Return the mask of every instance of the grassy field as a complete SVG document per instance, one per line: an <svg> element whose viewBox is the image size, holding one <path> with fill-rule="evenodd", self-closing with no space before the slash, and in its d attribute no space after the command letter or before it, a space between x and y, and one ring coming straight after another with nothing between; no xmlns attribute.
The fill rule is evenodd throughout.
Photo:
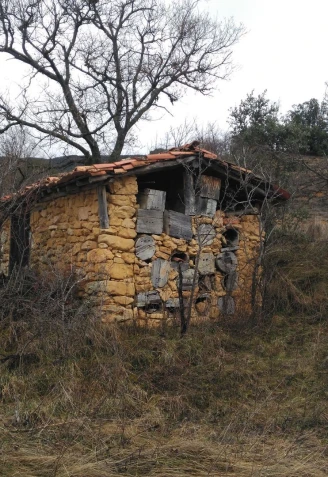
<svg viewBox="0 0 328 477"><path fill-rule="evenodd" d="M16 365L7 360L1 371L1 427L0 462L3 476L75 476L88 477L111 476L177 476L181 475L212 476L238 475L250 476L325 476L328 471L328 328L326 322L313 322L307 317L284 317L277 314L270 323L257 324L236 322L191 329L187 337L179 340L177 329L150 331L131 329L99 329L94 325L93 334L84 348L77 349L74 356L59 360L52 354L37 353L40 361Z"/></svg>
<svg viewBox="0 0 328 477"><path fill-rule="evenodd" d="M292 260L286 247L271 256L277 268L269 287L271 312L267 317L250 320L242 316L220 322L200 326L192 325L188 334L181 340L176 328L148 330L134 328L104 327L86 308L80 309L75 302L67 303L66 287L35 290L35 284L29 288L12 287L11 296L1 296L0 337L1 348L0 379L0 429L0 476L48 477L201 476L321 477L328 474L328 330L325 255L316 256L312 243L293 249Z"/></svg>

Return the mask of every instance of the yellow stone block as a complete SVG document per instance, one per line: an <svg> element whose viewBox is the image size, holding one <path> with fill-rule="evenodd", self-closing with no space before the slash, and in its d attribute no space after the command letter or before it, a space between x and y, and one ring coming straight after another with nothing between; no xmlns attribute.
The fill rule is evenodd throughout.
<svg viewBox="0 0 328 477"><path fill-rule="evenodd" d="M135 219L131 219L128 218L124 219L122 223L122 227L134 229L135 227Z"/></svg>
<svg viewBox="0 0 328 477"><path fill-rule="evenodd" d="M127 238L135 238L137 234L135 230L131 228L128 228L120 227L117 233L120 237Z"/></svg>
<svg viewBox="0 0 328 477"><path fill-rule="evenodd" d="M110 212L110 222L111 226L121 226L123 222L123 219L118 217L114 215Z"/></svg>
<svg viewBox="0 0 328 477"><path fill-rule="evenodd" d="M129 195L111 195L111 193L108 197L108 203L118 206L134 206L136 202L136 200L135 196Z"/></svg>
<svg viewBox="0 0 328 477"><path fill-rule="evenodd" d="M135 177L127 176L129 177L124 177L116 180L113 182L109 184L109 189L112 194L127 195L131 194L134 195L138 193L138 187L136 177Z"/></svg>
<svg viewBox="0 0 328 477"><path fill-rule="evenodd" d="M97 242L89 240L86 240L81 246L81 250L89 250L96 249L97 247Z"/></svg>
<svg viewBox="0 0 328 477"><path fill-rule="evenodd" d="M113 263L113 265L111 266L109 271L111 279L122 280L126 278L133 277L133 266L126 264L117 263Z"/></svg>
<svg viewBox="0 0 328 477"><path fill-rule="evenodd" d="M114 259L114 263L121 263L121 264L125 263L123 259L120 257L115 257Z"/></svg>
<svg viewBox="0 0 328 477"><path fill-rule="evenodd" d="M134 264L136 259L134 254L133 253L123 252L121 256L125 263L132 264Z"/></svg>
<svg viewBox="0 0 328 477"><path fill-rule="evenodd" d="M109 204L109 214L110 218L112 217L116 217L122 219L128 218L132 218L135 214L137 210L133 207L129 206L122 206L120 207Z"/></svg>
<svg viewBox="0 0 328 477"><path fill-rule="evenodd" d="M120 237L112 235L101 234L98 238L98 243L103 243L107 244L110 248L123 251L129 251L134 248L134 240Z"/></svg>
<svg viewBox="0 0 328 477"><path fill-rule="evenodd" d="M114 255L111 251L107 249L103 249L95 248L87 253L87 261L94 263L101 263L113 259Z"/></svg>
<svg viewBox="0 0 328 477"><path fill-rule="evenodd" d="M170 254L161 252L162 251L158 251L155 253L155 257L165 259L163 260L168 260L170 258Z"/></svg>
<svg viewBox="0 0 328 477"><path fill-rule="evenodd" d="M114 296L113 299L115 303L122 305L129 305L133 303L134 301L134 299L130 297L122 296Z"/></svg>

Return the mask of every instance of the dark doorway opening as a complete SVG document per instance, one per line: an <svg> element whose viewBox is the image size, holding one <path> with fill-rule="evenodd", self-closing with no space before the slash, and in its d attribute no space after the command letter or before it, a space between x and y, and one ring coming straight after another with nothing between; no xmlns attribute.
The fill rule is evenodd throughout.
<svg viewBox="0 0 328 477"><path fill-rule="evenodd" d="M28 265L29 264L30 246L30 214L26 212L11 216L10 243L9 274L15 269L19 269Z"/></svg>

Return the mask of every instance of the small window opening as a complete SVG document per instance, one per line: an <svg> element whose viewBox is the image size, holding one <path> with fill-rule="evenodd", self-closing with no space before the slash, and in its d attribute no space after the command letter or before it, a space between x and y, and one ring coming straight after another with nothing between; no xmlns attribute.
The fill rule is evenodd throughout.
<svg viewBox="0 0 328 477"><path fill-rule="evenodd" d="M180 265L181 270L184 271L188 269L189 267L189 258L188 254L185 253L180 251L175 251L171 256L171 267L174 269L178 270Z"/></svg>
<svg viewBox="0 0 328 477"><path fill-rule="evenodd" d="M158 312L162 310L162 304L160 303L149 303L144 307L144 311L149 314Z"/></svg>
<svg viewBox="0 0 328 477"><path fill-rule="evenodd" d="M172 170L163 170L159 172L153 172L143 176L139 176L138 183L139 191L143 191L145 189L152 189L166 193L165 209L183 213L185 212L183 185L183 168L176 168L172 174Z"/></svg>
<svg viewBox="0 0 328 477"><path fill-rule="evenodd" d="M239 245L239 233L236 229L230 228L231 229L227 229L223 234L224 239L225 238L227 248L228 247L234 247Z"/></svg>

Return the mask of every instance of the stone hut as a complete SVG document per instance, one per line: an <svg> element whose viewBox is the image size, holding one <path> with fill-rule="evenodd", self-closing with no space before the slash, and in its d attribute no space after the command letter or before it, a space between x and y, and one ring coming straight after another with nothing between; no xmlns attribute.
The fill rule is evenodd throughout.
<svg viewBox="0 0 328 477"><path fill-rule="evenodd" d="M200 148L197 141L180 148L174 148L166 152L122 160L114 163L78 167L58 177L49 177L0 200L0 274L9 275L16 267L29 266L41 272L54 267L74 269L79 279L79 294L93 302L101 311L103 321L119 321L134 320L140 324L156 325L163 320L176 320L182 307L187 306L192 296L192 319L217 318L221 315L232 315L240 309L249 310L251 305L252 285L258 269L258 256L263 236L260 219L260 212L263 202L269 199L283 200L288 198L288 193L256 176L252 172L220 159L214 154Z"/></svg>

